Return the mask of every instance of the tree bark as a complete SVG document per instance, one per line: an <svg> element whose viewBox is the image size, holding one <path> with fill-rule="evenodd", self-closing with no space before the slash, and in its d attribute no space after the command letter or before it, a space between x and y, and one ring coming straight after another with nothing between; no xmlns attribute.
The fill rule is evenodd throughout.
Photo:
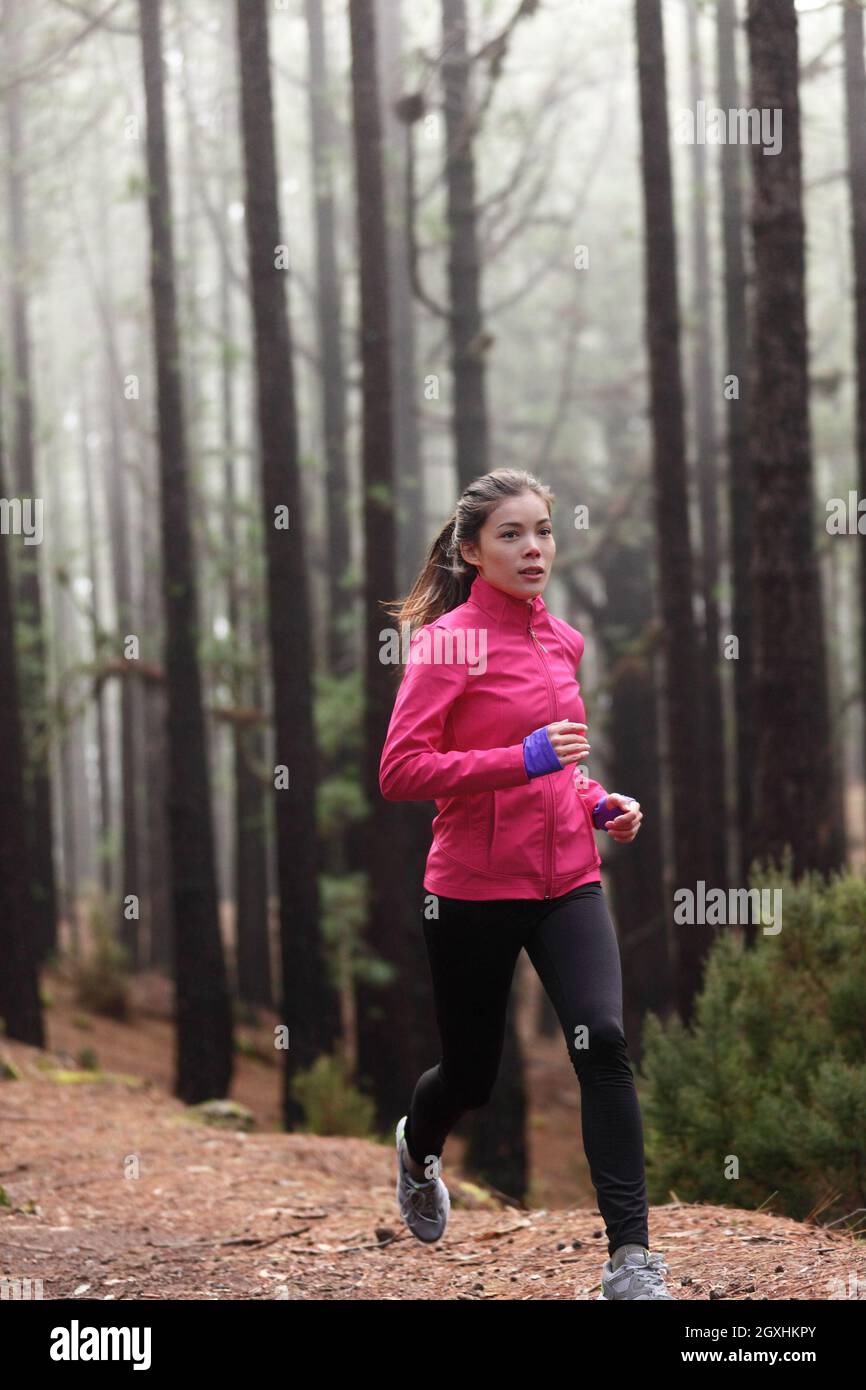
<svg viewBox="0 0 866 1390"><path fill-rule="evenodd" d="M24 745L14 617L12 554L14 531L0 534L0 769L0 962L0 1014L7 1037L41 1048L45 1045L39 990L35 903L32 898L24 782ZM0 497L9 497L5 484L2 433L0 426Z"/></svg>
<svg viewBox="0 0 866 1390"><path fill-rule="evenodd" d="M755 739L752 670L753 627L751 571L752 487L748 447L749 417L749 356L743 199L747 167L739 141L720 145L724 265L725 341L725 378L735 378L735 394L724 402L727 424L729 544L732 633L738 638L738 655L733 664L735 724L736 802L738 876L741 883L747 883L750 856ZM736 60L737 0L717 0L718 89L720 107L725 111L740 108L740 96Z"/></svg>
<svg viewBox="0 0 866 1390"><path fill-rule="evenodd" d="M646 247L646 328L650 375L657 562L665 679L664 705L668 731L674 850L674 883L696 890L708 867L702 797L695 792L695 770L700 767L703 742L700 714L702 677L692 605L693 573L687 494L676 251L666 97L666 69L660 0L636 0L636 15ZM677 935L677 1005L684 1024L690 1020L693 999L701 984L703 961L713 938L712 926L695 923Z"/></svg>
<svg viewBox="0 0 866 1390"><path fill-rule="evenodd" d="M446 138L446 170L450 336L454 400L452 413L457 477L460 490L489 469L488 420L485 390L485 357L488 340L483 328L480 295L481 272L477 240L475 172L470 103L470 60L467 47L467 17L465 0L442 0L442 74Z"/></svg>
<svg viewBox="0 0 866 1390"><path fill-rule="evenodd" d="M303 1118L303 1109L292 1093L292 1076L332 1049L338 1028L337 999L328 975L321 933L315 808L319 775L313 714L311 621L298 450L292 346L283 271L274 262L281 245L266 5L261 0L238 0L236 11L241 83L241 121L246 177L246 223L255 343L257 406L261 448L263 522L266 548L268 616L277 766L289 769L289 786L275 790L282 969L281 1010L290 1035L284 1070L283 1110L286 1127L294 1130ZM280 514L288 507L288 529L280 524Z"/></svg>
<svg viewBox="0 0 866 1390"><path fill-rule="evenodd" d="M271 1006L274 1002L271 974L267 884L267 853L265 791L259 772L265 761L265 741L261 729L232 722L229 735L233 769L234 799L232 880L235 905L235 959L236 987L239 998L249 1004ZM233 700L236 707L264 708L264 688L257 669L260 646L250 640L250 607L259 603L258 585L250 580L245 602L237 578L244 571L242 547L251 543L239 521L244 511L238 506L240 490L236 476L235 381L233 284L230 272L231 224L226 220L220 245L220 327L222 339L221 388L225 546L227 553L227 608L234 658ZM232 30L225 38L223 89L232 109L225 112L220 173L221 208L227 209L236 192L228 158L230 120L238 128L234 98L228 95L238 60Z"/></svg>
<svg viewBox="0 0 866 1390"><path fill-rule="evenodd" d="M691 227L693 292L692 307L693 338L692 379L695 462L700 521L700 590L703 601L703 617L700 635L702 725L704 733L702 780L707 826L707 872L714 886L728 889L727 855L728 827L725 748L720 663L719 570L719 486L714 405L716 390L712 358L713 324L707 209L708 194L706 145L696 140L692 147ZM700 14L696 3L687 4L688 55L692 104L695 109L704 92L700 46Z"/></svg>
<svg viewBox="0 0 866 1390"><path fill-rule="evenodd" d="M351 560L349 521L349 491L346 446L346 387L342 340L342 295L336 243L336 218L332 177L338 150L329 101L325 21L321 0L304 0L309 42L309 68L310 131L314 208L316 272L316 314L319 338L321 399L325 462L328 608L327 642L328 668L334 675L345 675L355 668L354 623L347 621L359 598L355 589L347 587Z"/></svg>
<svg viewBox="0 0 866 1390"><path fill-rule="evenodd" d="M389 256L388 278L393 339L394 448L399 524L397 532L397 579L399 592L407 592L413 583L427 544L419 421L420 391L416 355L415 309L409 271L409 247L405 185L411 126L397 117L394 109L404 90L402 0L377 0L378 33L381 37L381 86Z"/></svg>
<svg viewBox="0 0 866 1390"><path fill-rule="evenodd" d="M847 140L851 205L851 228L854 274L854 293L857 388L856 424L856 441L858 464L858 497L866 497L866 71L864 67L864 36L863 13L859 5L848 4L843 17ZM860 622L859 639L859 666L861 689L866 688L866 549L860 544L858 573Z"/></svg>
<svg viewBox="0 0 866 1390"><path fill-rule="evenodd" d="M231 1010L218 914L210 787L198 652L198 608L189 519L188 478L176 309L170 184L164 114L160 0L139 0L142 58L147 121L148 204L151 238L150 270L157 388L168 714L169 782L169 836L173 894L173 932L177 1037L175 1094L189 1104L228 1093L233 1067Z"/></svg>
<svg viewBox="0 0 866 1390"><path fill-rule="evenodd" d="M18 587L17 616L29 631L29 660L19 671L25 732L25 792L28 808L25 824L29 839L34 911L32 922L40 962L57 947L57 897L53 852L54 846L49 717L48 664L38 557L40 546L28 546L16 570ZM9 220L11 343L13 422L14 493L32 498L38 494L33 443L33 390L28 323L28 298L26 278L28 236L22 131L21 87L17 80L20 28L23 12L18 0L4 0L3 25L8 81L6 100Z"/></svg>
<svg viewBox="0 0 866 1390"><path fill-rule="evenodd" d="M400 870L406 852L405 819L399 806L380 796L378 769L394 697L392 669L380 660L381 601L395 591L395 544L391 350L377 52L373 0L349 0L356 195L360 265L360 340L363 410L362 477L365 554L364 617L364 680L365 696L362 785L370 810L364 827L365 861L368 871L368 908L365 937L369 950L392 969L391 980L383 986L361 981L358 991L358 1052L360 1080L369 1086L375 1100L379 1124L391 1126L404 1111L417 1075L405 1041L412 1033L413 1019L406 982L409 962L407 937L417 926L405 894Z"/></svg>
<svg viewBox="0 0 866 1390"><path fill-rule="evenodd" d="M783 114L780 152L767 156L761 143L752 144L753 203L752 222L755 274L751 399L761 402L750 429L750 455L754 484L752 572L754 611L754 661L756 742L754 826L750 849L752 858L779 861L790 844L794 876L808 869L827 871L841 863L843 848L833 805L834 757L829 722L825 630L814 534L814 497L809 414L808 350L805 299L797 21L794 0L749 0L748 26L752 106Z"/></svg>

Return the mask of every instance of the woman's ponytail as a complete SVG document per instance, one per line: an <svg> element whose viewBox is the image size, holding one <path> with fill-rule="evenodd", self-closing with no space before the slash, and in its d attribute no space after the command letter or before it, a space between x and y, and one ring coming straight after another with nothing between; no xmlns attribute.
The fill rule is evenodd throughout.
<svg viewBox="0 0 866 1390"><path fill-rule="evenodd" d="M412 631L429 623L465 601L476 573L476 568L464 560L457 550L455 536L459 514L456 509L432 543L422 568L408 596L403 600L384 606L389 615L395 618L399 627L408 622Z"/></svg>

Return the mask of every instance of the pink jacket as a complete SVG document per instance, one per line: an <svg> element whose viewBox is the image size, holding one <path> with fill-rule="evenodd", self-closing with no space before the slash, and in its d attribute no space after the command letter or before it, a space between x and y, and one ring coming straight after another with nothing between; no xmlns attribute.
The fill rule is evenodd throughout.
<svg viewBox="0 0 866 1390"><path fill-rule="evenodd" d="M578 763L530 780L524 765L523 738L542 726L561 719L587 722L576 673L584 650L583 634L548 612L540 593L530 603L507 594L476 574L467 601L415 632L381 756L379 777L382 796L391 801L435 799L437 809L423 883L427 892L466 899L558 897L577 885L599 878L600 860L591 810L606 791L600 783L581 775Z"/></svg>

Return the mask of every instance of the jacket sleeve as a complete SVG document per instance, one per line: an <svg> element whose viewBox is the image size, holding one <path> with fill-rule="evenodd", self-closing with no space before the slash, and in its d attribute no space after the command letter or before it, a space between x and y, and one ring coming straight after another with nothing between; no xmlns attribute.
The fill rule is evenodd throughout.
<svg viewBox="0 0 866 1390"><path fill-rule="evenodd" d="M412 660L422 636L419 630L410 644L409 659L396 698L380 760L379 781L383 797L390 801L424 800L474 794L528 783L522 743L489 749L440 751L450 709L471 678L464 663L437 663Z"/></svg>

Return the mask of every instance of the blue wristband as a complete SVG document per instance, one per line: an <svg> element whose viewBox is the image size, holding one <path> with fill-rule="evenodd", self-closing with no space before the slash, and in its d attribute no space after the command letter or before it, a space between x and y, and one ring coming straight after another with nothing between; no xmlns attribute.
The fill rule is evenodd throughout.
<svg viewBox="0 0 866 1390"><path fill-rule="evenodd" d="M524 764L530 779L562 769L564 765L559 760L548 735L547 727L544 726L523 739Z"/></svg>

